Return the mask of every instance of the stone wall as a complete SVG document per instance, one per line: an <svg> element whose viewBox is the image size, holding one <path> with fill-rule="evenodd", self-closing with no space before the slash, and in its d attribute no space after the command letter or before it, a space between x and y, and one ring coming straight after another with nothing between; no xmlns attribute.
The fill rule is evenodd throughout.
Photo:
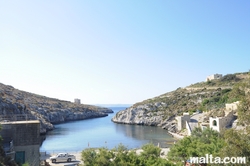
<svg viewBox="0 0 250 166"><path fill-rule="evenodd" d="M210 128L219 132L223 129L232 124L232 122L234 119L233 111L230 112L226 115L228 116L222 117L214 117L216 118L210 117L209 120L209 124Z"/></svg>
<svg viewBox="0 0 250 166"><path fill-rule="evenodd" d="M28 145L24 146L14 146L15 153L16 152L20 152L24 151L25 153L25 162L30 164L28 165L31 166L39 166L40 164L40 153L39 151L40 145Z"/></svg>
<svg viewBox="0 0 250 166"><path fill-rule="evenodd" d="M17 121L12 123L12 129L14 134L13 135L13 141L15 146L35 145L39 145L40 143L40 125L39 121Z"/></svg>
<svg viewBox="0 0 250 166"><path fill-rule="evenodd" d="M186 128L186 122L190 122L190 115L187 113L183 113L183 116L180 116L176 117L177 123L177 128L179 131Z"/></svg>
<svg viewBox="0 0 250 166"><path fill-rule="evenodd" d="M6 142L13 141L13 147L15 154L14 160L19 161L26 162L31 166L38 166L40 162L39 152L40 144L40 123L37 119L33 121L19 121L1 122L2 129L0 133L3 139L3 142Z"/></svg>
<svg viewBox="0 0 250 166"><path fill-rule="evenodd" d="M186 123L187 135L190 136L192 131L190 126L188 122L186 120Z"/></svg>

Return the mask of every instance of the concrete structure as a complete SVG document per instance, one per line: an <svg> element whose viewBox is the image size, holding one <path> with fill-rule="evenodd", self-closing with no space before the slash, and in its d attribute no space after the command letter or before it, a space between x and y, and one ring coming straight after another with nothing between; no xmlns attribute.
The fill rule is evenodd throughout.
<svg viewBox="0 0 250 166"><path fill-rule="evenodd" d="M222 74L215 74L208 76L206 79L206 81L210 81L215 79L219 79L222 78Z"/></svg>
<svg viewBox="0 0 250 166"><path fill-rule="evenodd" d="M177 128L180 132L182 129L186 129L186 122L190 122L190 117L189 113L183 113L183 116L180 116L176 117L177 123Z"/></svg>
<svg viewBox="0 0 250 166"><path fill-rule="evenodd" d="M225 110L225 116L223 117L210 117L209 120L209 127L219 132L224 128L225 128L232 125L234 118L234 114L235 112L238 108L240 102L238 100L237 102L225 104L226 109Z"/></svg>
<svg viewBox="0 0 250 166"><path fill-rule="evenodd" d="M77 98L75 100L74 98L74 103L77 104L81 104L81 100Z"/></svg>
<svg viewBox="0 0 250 166"><path fill-rule="evenodd" d="M200 124L201 129L204 130L208 128L210 128L209 123L203 122Z"/></svg>
<svg viewBox="0 0 250 166"><path fill-rule="evenodd" d="M186 124L187 134L189 137L194 129L199 127L198 122L187 122L186 120Z"/></svg>
<svg viewBox="0 0 250 166"><path fill-rule="evenodd" d="M198 127L198 123L196 121L192 121L190 120L191 116L190 117L189 113L183 113L183 116L180 116L176 117L177 123L177 127L178 131L181 131L183 129L187 129L187 135L190 136L192 131L197 127Z"/></svg>
<svg viewBox="0 0 250 166"><path fill-rule="evenodd" d="M26 162L27 163L31 166L39 166L40 164L40 155L39 150L41 141L40 136L40 121L36 120L32 120L28 121L3 121L1 122L2 130L0 131L1 137L2 135L4 145L5 153L14 159L17 163L21 163L22 164Z"/></svg>
<svg viewBox="0 0 250 166"><path fill-rule="evenodd" d="M187 129L187 135L189 136L196 127L201 127L202 131L203 130L207 128L212 128L212 129L217 131L220 132L224 129L228 127L231 127L235 119L235 114L234 114L237 109L240 102L238 101L233 103L227 104L225 104L226 109L225 110L225 116L221 117L209 117L209 124L208 121L204 122L204 118L200 121L197 116L198 114L192 116L192 120L191 118L189 114L190 113L184 113L183 116L180 116L176 117L177 123L177 127L178 131L181 131L183 129ZM200 123L197 122L199 121Z"/></svg>
<svg viewBox="0 0 250 166"><path fill-rule="evenodd" d="M190 136L192 131L191 127L187 121L186 122L187 135Z"/></svg>
<svg viewBox="0 0 250 166"><path fill-rule="evenodd" d="M234 121L234 116L233 111L225 111L226 115L223 117L209 117L209 124L210 128L219 132L223 129L231 125L232 125L233 119Z"/></svg>

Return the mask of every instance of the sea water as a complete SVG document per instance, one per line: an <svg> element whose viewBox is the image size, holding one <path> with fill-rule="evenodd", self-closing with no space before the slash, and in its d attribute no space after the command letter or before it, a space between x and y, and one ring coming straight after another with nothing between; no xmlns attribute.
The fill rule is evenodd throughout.
<svg viewBox="0 0 250 166"><path fill-rule="evenodd" d="M56 125L54 130L47 133L46 138L43 142L40 148L40 151L53 152L53 153L60 152L66 152L81 151L86 148L94 148L105 147L111 149L118 146L119 144L123 144L125 146L129 149L138 148L147 143L152 143L158 145L162 147L169 147L174 140L167 132L167 131L159 127L136 125L118 124L111 121L111 119L115 114L117 112L126 108L124 107L110 107L114 112L108 116L100 118L89 119L70 122L65 123Z"/></svg>

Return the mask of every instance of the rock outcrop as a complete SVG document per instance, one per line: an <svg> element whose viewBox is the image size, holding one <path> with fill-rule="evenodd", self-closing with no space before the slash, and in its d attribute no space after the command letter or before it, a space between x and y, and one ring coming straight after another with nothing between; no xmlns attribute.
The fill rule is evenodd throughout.
<svg viewBox="0 0 250 166"><path fill-rule="evenodd" d="M18 90L11 86L8 86L0 83L0 120L33 120L35 119L40 120L41 124L40 132L45 133L49 130L53 130L53 124L76 120L81 120L90 118L103 117L108 115L108 113L114 113L111 109L89 105L79 104L72 103L72 102L55 99L23 91Z"/></svg>
<svg viewBox="0 0 250 166"><path fill-rule="evenodd" d="M172 132L176 132L174 116L168 116L163 109L168 106L167 105L166 103L162 103L156 102L158 103L150 104L144 104L136 106L133 106L122 111L119 111L112 119L112 121L116 123L120 123L138 125L157 126L159 126L168 130Z"/></svg>

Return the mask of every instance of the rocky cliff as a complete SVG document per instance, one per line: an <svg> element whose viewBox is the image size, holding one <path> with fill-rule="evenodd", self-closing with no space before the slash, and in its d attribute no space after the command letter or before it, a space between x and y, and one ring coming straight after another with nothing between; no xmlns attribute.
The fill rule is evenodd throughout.
<svg viewBox="0 0 250 166"><path fill-rule="evenodd" d="M220 111L224 106L225 108L225 103L232 102L239 100L239 96L237 93L241 91L238 89L233 89L234 85L241 83L245 81L249 78L249 73L239 73L237 74L232 74L226 75L219 80L212 80L212 81L196 83L184 88L179 88L174 91L166 93L162 95L137 103L130 107L125 110L118 112L112 119L113 122L120 123L132 124L141 125L160 126L172 132L177 132L176 123L175 117L183 114L183 112L188 112L191 114L197 111L207 111L214 110L215 113Z"/></svg>
<svg viewBox="0 0 250 166"><path fill-rule="evenodd" d="M103 117L108 115L108 113L114 113L111 109L89 105L77 104L67 101L60 100L39 95L19 90L11 86L5 85L0 82L0 120L27 120L36 119L40 120L41 124L41 128L40 132L45 133L49 130L53 130L53 124L67 122L65 121L81 120L91 118Z"/></svg>
<svg viewBox="0 0 250 166"><path fill-rule="evenodd" d="M112 119L113 122L120 123L138 125L156 126L160 126L164 128L169 128L170 131L174 132L176 131L174 126L175 126L174 116L168 115L162 110L166 109L167 105L168 104L164 103L156 102L158 103L138 104L133 106L126 109L127 110L119 111Z"/></svg>

